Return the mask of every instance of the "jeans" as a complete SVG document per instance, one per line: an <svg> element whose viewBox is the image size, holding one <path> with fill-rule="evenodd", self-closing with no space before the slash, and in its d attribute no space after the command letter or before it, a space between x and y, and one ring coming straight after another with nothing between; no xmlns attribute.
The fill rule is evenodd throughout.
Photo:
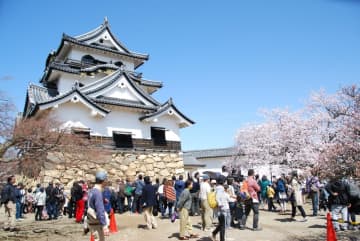
<svg viewBox="0 0 360 241"><path fill-rule="evenodd" d="M124 205L125 201L125 197L122 197L118 196L117 201L117 208L118 206L119 213L123 213L125 208Z"/></svg>
<svg viewBox="0 0 360 241"><path fill-rule="evenodd" d="M246 222L247 218L249 215L251 210L253 210L253 227L254 229L258 228L259 216L259 203L254 203L250 200L245 203L245 215L243 215L242 222L242 226L244 227L246 226Z"/></svg>
<svg viewBox="0 0 360 241"><path fill-rule="evenodd" d="M20 202L16 202L16 219L17 219L21 218L21 214L22 210L21 207L21 203Z"/></svg>
<svg viewBox="0 0 360 241"><path fill-rule="evenodd" d="M215 230L212 232L213 236L216 236L217 233L220 232L220 241L225 241L225 216L223 212L220 212L218 216L219 223L218 224Z"/></svg>
<svg viewBox="0 0 360 241"><path fill-rule="evenodd" d="M225 228L227 229L231 227L231 220L232 218L231 213L229 208L228 210L224 211L225 221Z"/></svg>
<svg viewBox="0 0 360 241"><path fill-rule="evenodd" d="M237 202L236 204L235 215L238 221L238 225L241 229L245 228L245 227L242 222L243 219L246 218L245 211L245 203L243 202Z"/></svg>
<svg viewBox="0 0 360 241"><path fill-rule="evenodd" d="M317 192L312 192L310 193L312 202L313 213L313 216L317 216L318 209L319 205L319 193Z"/></svg>
<svg viewBox="0 0 360 241"><path fill-rule="evenodd" d="M344 221L344 222L340 224L341 229L347 229L347 222L346 222L348 218L348 209L346 205L334 204L332 205L331 206L331 211L333 222L334 228L337 230L339 230L339 223L338 221L340 213L341 215L341 216Z"/></svg>
<svg viewBox="0 0 360 241"><path fill-rule="evenodd" d="M57 217L57 207L56 203L47 203L46 208L47 208L47 212L49 217L49 219L56 219Z"/></svg>
<svg viewBox="0 0 360 241"><path fill-rule="evenodd" d="M200 214L200 207L199 192L195 192L197 193L191 193L192 201L191 209L191 213L192 215L199 214Z"/></svg>
<svg viewBox="0 0 360 241"><path fill-rule="evenodd" d="M230 216L230 225L233 226L234 226L235 213L236 209L236 202L229 202L230 214L231 218Z"/></svg>
<svg viewBox="0 0 360 241"><path fill-rule="evenodd" d="M137 194L135 194L132 207L132 211L133 213L137 212L140 213L142 212L141 201L141 195Z"/></svg>
<svg viewBox="0 0 360 241"><path fill-rule="evenodd" d="M172 211L174 205L174 201L169 201L167 202L168 210L169 218L171 218L172 214L173 209Z"/></svg>
<svg viewBox="0 0 360 241"><path fill-rule="evenodd" d="M126 197L128 206L128 211L131 211L132 209L131 210L132 206L132 196L128 196Z"/></svg>
<svg viewBox="0 0 360 241"><path fill-rule="evenodd" d="M165 196L161 194L159 196L159 206L162 217L166 215L165 214L167 206L167 200Z"/></svg>

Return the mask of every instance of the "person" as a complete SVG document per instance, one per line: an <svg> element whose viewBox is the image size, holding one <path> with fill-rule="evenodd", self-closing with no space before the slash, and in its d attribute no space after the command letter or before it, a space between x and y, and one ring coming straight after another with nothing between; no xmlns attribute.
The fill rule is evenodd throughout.
<svg viewBox="0 0 360 241"><path fill-rule="evenodd" d="M191 238L196 238L200 237L198 235L193 233L192 231L192 227L189 215L189 213L191 209L192 199L190 191L192 187L192 181L193 180L189 179L184 183L184 189L180 195L177 203L176 210L180 215L180 234L179 239L182 240L188 240ZM188 235L190 236L186 236L186 233L190 234Z"/></svg>
<svg viewBox="0 0 360 241"><path fill-rule="evenodd" d="M135 182L134 201L133 199L132 212L134 213L138 212L139 214L142 212L141 201L141 197L143 188L145 184L143 180L143 176L140 174Z"/></svg>
<svg viewBox="0 0 360 241"><path fill-rule="evenodd" d="M42 217L43 209L46 203L46 192L45 192L43 187L40 187L39 192L36 193L35 198L36 202L36 206L35 221L41 221L42 219Z"/></svg>
<svg viewBox="0 0 360 241"><path fill-rule="evenodd" d="M16 179L14 175L12 175L8 177L6 186L5 186L3 191L1 193L1 201L4 205L6 218L3 229L4 231L8 231L12 232L20 230L15 226L16 205L15 207L16 199L16 189L15 185Z"/></svg>
<svg viewBox="0 0 360 241"><path fill-rule="evenodd" d="M125 191L125 185L124 181L120 179L119 181L118 179L118 185L117 202L117 207L120 214L125 212L125 199L126 198Z"/></svg>
<svg viewBox="0 0 360 241"><path fill-rule="evenodd" d="M275 196L275 190L273 186L274 185L269 184L267 188L267 192L268 206L268 211L276 211L276 208L274 204L273 200Z"/></svg>
<svg viewBox="0 0 360 241"><path fill-rule="evenodd" d="M235 192L234 183L234 179L232 178L228 178L227 181L227 185L224 185L225 190L227 194L228 194L230 199L229 203L230 213L229 217L227 217L230 222L226 222L226 224L231 226L233 227L235 226L235 222L234 222L236 214L235 215L237 197Z"/></svg>
<svg viewBox="0 0 360 241"><path fill-rule="evenodd" d="M306 214L303 207L302 187L299 178L298 173L297 171L293 171L291 175L291 179L289 183L289 187L291 191L290 200L292 208L291 218L296 221L295 217L296 213L296 208L298 208L302 216L304 218L298 221L304 222L307 221Z"/></svg>
<svg viewBox="0 0 360 241"><path fill-rule="evenodd" d="M56 198L56 191L53 185L53 182L51 181L46 189L45 188L46 194L46 208L48 216L48 220L57 219L57 215Z"/></svg>
<svg viewBox="0 0 360 241"><path fill-rule="evenodd" d="M176 193L176 201L175 206L177 206L177 203L180 196L185 187L185 184L183 180L183 175L180 175L178 180L176 180L174 186Z"/></svg>
<svg viewBox="0 0 360 241"><path fill-rule="evenodd" d="M196 172L194 176L193 183L193 188L189 191L191 192L192 200L191 215L195 216L200 214L200 203L199 199L200 185L199 176L199 172Z"/></svg>
<svg viewBox="0 0 360 241"><path fill-rule="evenodd" d="M156 192L155 187L151 184L151 180L149 176L145 176L144 179L145 186L143 188L141 199L141 203L143 208L145 221L146 221L147 229L152 229L150 228L156 229L157 227L156 219L153 215L153 210L155 206L156 204L157 206L156 196Z"/></svg>
<svg viewBox="0 0 360 241"><path fill-rule="evenodd" d="M167 181L167 180L168 179L164 178L158 189L159 201L159 209L161 213L162 218L163 217L165 216L165 212L167 207L167 203L166 198L164 194L164 188Z"/></svg>
<svg viewBox="0 0 360 241"><path fill-rule="evenodd" d="M268 201L267 196L267 189L270 183L270 182L267 177L266 175L263 175L260 181L259 180L261 191L260 195L261 197L261 205L263 210L265 209L265 205L267 202Z"/></svg>
<svg viewBox="0 0 360 241"><path fill-rule="evenodd" d="M165 183L164 190L164 195L166 199L168 210L168 214L170 219L172 216L172 209L176 200L176 196L174 187L173 186L173 180L169 180Z"/></svg>
<svg viewBox="0 0 360 241"><path fill-rule="evenodd" d="M76 206L75 211L76 209L75 216L75 220L77 223L81 223L83 218L85 207L84 191L83 187L84 185L84 181L82 180L80 180L75 187L75 196Z"/></svg>
<svg viewBox="0 0 360 241"><path fill-rule="evenodd" d="M261 189L256 180L255 181L254 173L255 173L253 169L249 169L248 172L248 177L246 180L248 192L251 198L247 199L245 203L245 215L243 215L242 220L242 227L245 227L247 218L249 215L251 210L253 210L254 214L253 215L253 231L259 231L263 229L258 226L259 220L259 198L258 193L259 193Z"/></svg>
<svg viewBox="0 0 360 241"><path fill-rule="evenodd" d="M130 213L131 212L132 202L132 200L133 192L135 188L133 187L133 183L131 182L129 178L126 178L125 182L126 180L125 186L124 193L126 197L127 203L127 209Z"/></svg>
<svg viewBox="0 0 360 241"><path fill-rule="evenodd" d="M103 188L103 192L102 192L104 203L104 207L107 214L110 214L112 207L110 200L111 200L111 191L109 187L107 186Z"/></svg>
<svg viewBox="0 0 360 241"><path fill-rule="evenodd" d="M217 214L218 220L218 224L216 228L212 233L212 240L214 241L216 240L216 236L220 231L220 241L225 241L225 231L227 227L226 223L230 216L230 209L229 205L230 197L226 192L224 186L225 177L220 176L217 181L217 184L215 192L216 194L216 200L218 205L217 209L218 215ZM230 226L230 222L228 220L228 226Z"/></svg>
<svg viewBox="0 0 360 241"><path fill-rule="evenodd" d="M208 175L206 175L206 174L202 176L203 180L200 185L200 191L199 195L201 203L201 207L202 211L201 210L202 228L204 230L209 231L212 224L212 219L213 211L210 207L208 201L208 195L211 191L211 188L209 182L210 179Z"/></svg>
<svg viewBox="0 0 360 241"><path fill-rule="evenodd" d="M108 222L108 218L105 211L102 193L104 186L105 188L107 177L107 172L104 170L97 170L95 177L95 185L90 191L88 195L88 204L87 221L89 230L94 237L95 241L105 241L105 236L109 236Z"/></svg>
<svg viewBox="0 0 360 241"><path fill-rule="evenodd" d="M285 175L282 175L281 177L280 175L276 183L276 191L278 195L278 200L280 205L281 211L280 209L280 214L285 214L286 210L287 195L286 190Z"/></svg>
<svg viewBox="0 0 360 241"><path fill-rule="evenodd" d="M342 180L338 177L334 177L325 187L326 191L330 194L329 198L329 202L332 218L333 225L336 231L344 230L342 231L348 230L348 226L347 222L339 223L338 219L341 214L343 220L348 220L348 207L350 203L349 196L348 187L345 181Z"/></svg>
<svg viewBox="0 0 360 241"><path fill-rule="evenodd" d="M22 183L18 183L16 190L16 220L18 221L23 220L23 212L24 196L25 196L23 184Z"/></svg>
<svg viewBox="0 0 360 241"><path fill-rule="evenodd" d="M319 205L319 196L320 190L322 187L318 177L314 175L312 175L307 182L307 187L309 195L311 198L312 202L313 216L317 216L318 215Z"/></svg>
<svg viewBox="0 0 360 241"><path fill-rule="evenodd" d="M29 213L33 212L34 208L35 199L34 201L34 195L31 188L30 187L27 191L26 198L26 212Z"/></svg>

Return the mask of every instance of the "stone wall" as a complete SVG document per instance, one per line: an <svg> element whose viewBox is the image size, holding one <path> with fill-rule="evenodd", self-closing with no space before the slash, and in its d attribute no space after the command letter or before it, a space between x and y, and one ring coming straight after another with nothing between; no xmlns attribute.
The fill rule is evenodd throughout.
<svg viewBox="0 0 360 241"><path fill-rule="evenodd" d="M41 182L45 184L52 180L54 182L58 181L63 184L68 188L70 188L74 180L89 180L93 181L95 172L100 168L105 169L108 173L109 181L114 182L119 178L123 179L128 178L135 180L137 175L141 172L144 176L149 175L154 180L157 176L161 179L165 177L168 178L174 175L184 174L184 167L182 154L178 152L166 152L145 151L141 152L122 152L110 153L101 157L97 160L91 161L63 161L67 158L61 157L60 158L58 153L49 153L44 169L40 175Z"/></svg>

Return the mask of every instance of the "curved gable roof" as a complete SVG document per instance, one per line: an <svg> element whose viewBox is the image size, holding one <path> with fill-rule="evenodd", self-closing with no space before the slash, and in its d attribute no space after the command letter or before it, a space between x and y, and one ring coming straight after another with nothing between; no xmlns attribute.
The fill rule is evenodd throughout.
<svg viewBox="0 0 360 241"><path fill-rule="evenodd" d="M48 93L47 89L45 88L34 85L30 85L28 89L28 95L30 103L34 105L31 111L26 115L33 115L36 109L46 109L54 106L58 104L61 104L70 100L76 95L80 98L82 103L83 103L90 108L96 110L100 115L104 116L110 112L110 111L97 104L80 91L77 85L76 85L69 91L63 94L59 95L55 97L51 97Z"/></svg>
<svg viewBox="0 0 360 241"><path fill-rule="evenodd" d="M153 105L158 106L161 104L158 102L140 87L135 84L128 75L127 73L119 69L118 70L111 74L97 81L92 84L82 87L81 90L87 95L92 95L112 86L115 86L121 76L125 76L128 82L135 91L141 96Z"/></svg>
<svg viewBox="0 0 360 241"><path fill-rule="evenodd" d="M187 117L181 112L178 109L174 104L172 100L172 98L171 98L166 102L156 111L152 113L147 114L139 118L142 121L150 121L154 119L163 115L174 115L178 117L181 121L180 123L180 127L186 127L194 124L196 123Z"/></svg>
<svg viewBox="0 0 360 241"><path fill-rule="evenodd" d="M86 41L93 39L97 37L106 31L107 31L115 43L125 52L131 54L129 53L133 53L127 49L124 44L117 39L110 29L109 23L108 22L106 18L103 23L98 27L88 32L74 37L76 39L81 42Z"/></svg>

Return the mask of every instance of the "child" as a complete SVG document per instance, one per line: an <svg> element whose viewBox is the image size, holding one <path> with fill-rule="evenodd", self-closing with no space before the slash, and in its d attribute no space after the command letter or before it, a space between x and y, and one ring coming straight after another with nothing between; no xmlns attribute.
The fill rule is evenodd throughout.
<svg viewBox="0 0 360 241"><path fill-rule="evenodd" d="M267 188L267 189L266 193L267 191L268 205L268 211L276 211L276 207L274 205L273 200L275 195L275 191L271 184L269 184Z"/></svg>

